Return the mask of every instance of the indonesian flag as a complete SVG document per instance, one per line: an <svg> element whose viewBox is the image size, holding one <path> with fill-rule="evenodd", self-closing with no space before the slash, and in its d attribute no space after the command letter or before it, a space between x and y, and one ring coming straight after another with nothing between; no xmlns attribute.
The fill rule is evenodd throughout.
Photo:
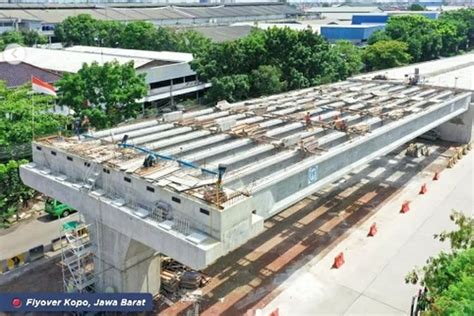
<svg viewBox="0 0 474 316"><path fill-rule="evenodd" d="M46 82L45 82L34 76L33 75L31 80L32 84L32 90L38 93L49 95L56 97L57 95L54 86Z"/></svg>

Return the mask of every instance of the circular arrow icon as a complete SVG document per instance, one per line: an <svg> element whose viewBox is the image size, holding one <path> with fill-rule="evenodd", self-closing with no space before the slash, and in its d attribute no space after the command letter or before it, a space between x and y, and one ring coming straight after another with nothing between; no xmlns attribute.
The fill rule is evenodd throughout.
<svg viewBox="0 0 474 316"><path fill-rule="evenodd" d="M20 45L16 44L9 44L5 49L2 54L3 54L3 59L10 64L17 65L15 64L19 64L26 59L26 51L24 47Z"/></svg>

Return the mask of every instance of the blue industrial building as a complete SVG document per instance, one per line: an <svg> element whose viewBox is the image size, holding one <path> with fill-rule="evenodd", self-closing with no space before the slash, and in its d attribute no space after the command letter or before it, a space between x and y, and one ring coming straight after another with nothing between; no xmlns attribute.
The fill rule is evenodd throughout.
<svg viewBox="0 0 474 316"><path fill-rule="evenodd" d="M428 11L389 11L391 12L377 13L368 13L354 14L352 17L352 24L360 24L371 23L369 24L378 23L387 23L390 16L415 14L424 16L429 19L433 20L438 18L439 14L438 12Z"/></svg>
<svg viewBox="0 0 474 316"><path fill-rule="evenodd" d="M328 41L333 42L339 40L347 40L352 42L355 44L362 44L376 31L384 29L385 24L361 24L359 25L327 25L321 26L320 30L320 34Z"/></svg>

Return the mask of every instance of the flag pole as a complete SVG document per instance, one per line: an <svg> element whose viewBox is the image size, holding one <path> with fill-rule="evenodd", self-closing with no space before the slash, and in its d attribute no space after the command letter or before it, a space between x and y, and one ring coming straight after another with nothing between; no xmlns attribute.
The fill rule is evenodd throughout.
<svg viewBox="0 0 474 316"><path fill-rule="evenodd" d="M32 139L34 142L35 134L35 128L34 111L35 106L34 97L35 93L33 91L32 96Z"/></svg>

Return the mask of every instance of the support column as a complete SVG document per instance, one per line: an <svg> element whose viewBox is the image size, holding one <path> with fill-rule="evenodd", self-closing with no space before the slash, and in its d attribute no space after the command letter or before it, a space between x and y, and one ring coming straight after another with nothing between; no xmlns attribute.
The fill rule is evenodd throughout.
<svg viewBox="0 0 474 316"><path fill-rule="evenodd" d="M467 111L460 115L437 127L435 130L439 133L442 140L465 144L472 142L474 139L474 103L470 103Z"/></svg>
<svg viewBox="0 0 474 316"><path fill-rule="evenodd" d="M159 254L153 249L114 230L99 222L95 222L90 226L95 248L95 256L94 261L97 278L96 285L96 291L101 292L148 292L154 295L159 293L160 287L160 274L161 264Z"/></svg>

